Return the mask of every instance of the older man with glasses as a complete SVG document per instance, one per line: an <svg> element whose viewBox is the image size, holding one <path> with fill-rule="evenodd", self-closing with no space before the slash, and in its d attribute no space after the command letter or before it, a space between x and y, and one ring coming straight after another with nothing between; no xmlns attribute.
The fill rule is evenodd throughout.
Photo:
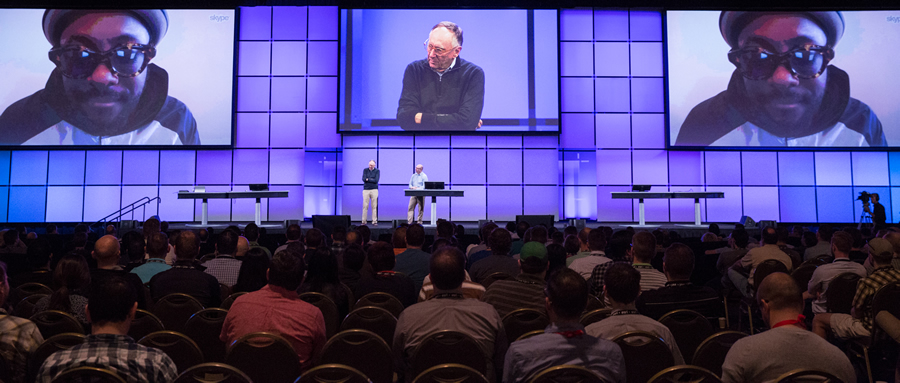
<svg viewBox="0 0 900 383"><path fill-rule="evenodd" d="M483 70L476 65L459 57L463 42L463 31L456 23L445 21L434 26L424 44L427 55L425 59L415 61L409 64L404 73L402 90L397 113L397 121L404 130L463 130L474 131L482 126L481 116L484 104L484 91L485 79Z"/></svg>
<svg viewBox="0 0 900 383"><path fill-rule="evenodd" d="M837 146L841 147L886 146L886 141L881 123L873 111L863 102L850 97L850 81L847 73L828 63L835 57L835 47L843 35L845 23L841 12L745 12L725 11L719 17L719 30L731 49L727 57L736 67L726 90L694 107L681 127L675 145L698 146Z"/></svg>

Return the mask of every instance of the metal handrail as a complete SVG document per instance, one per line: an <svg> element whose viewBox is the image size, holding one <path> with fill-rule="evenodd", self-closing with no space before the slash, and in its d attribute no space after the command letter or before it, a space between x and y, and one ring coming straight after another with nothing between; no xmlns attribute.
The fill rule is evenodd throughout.
<svg viewBox="0 0 900 383"><path fill-rule="evenodd" d="M123 216L132 212L132 220L134 217L133 212L139 208L143 208L143 220L146 220L146 205L154 201L157 201L157 209L161 200L158 196L152 198L145 196L130 204L124 206L120 209L110 214L91 225L93 227L105 223L115 221L120 221Z"/></svg>

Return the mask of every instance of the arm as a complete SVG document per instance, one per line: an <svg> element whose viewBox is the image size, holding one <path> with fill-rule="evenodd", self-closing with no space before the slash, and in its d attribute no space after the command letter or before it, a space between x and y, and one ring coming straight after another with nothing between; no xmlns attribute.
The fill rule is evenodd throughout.
<svg viewBox="0 0 900 383"><path fill-rule="evenodd" d="M368 170L368 168L365 168L363 171L362 176L362 180L364 183L368 181L367 177L366 176L366 170Z"/></svg>
<svg viewBox="0 0 900 383"><path fill-rule="evenodd" d="M417 129L419 125L415 121L415 115L423 111L421 104L418 81L415 75L414 64L413 62L406 67L403 78L401 96L398 104L397 117L397 121L404 130L411 129Z"/></svg>
<svg viewBox="0 0 900 383"><path fill-rule="evenodd" d="M374 169L374 177L372 181L373 182L376 184L378 184L380 179L380 169Z"/></svg>
<svg viewBox="0 0 900 383"><path fill-rule="evenodd" d="M445 114L423 113L421 120L421 128L433 130L474 130L478 128L484 104L484 95L485 77L482 68L475 67L470 78L466 79L467 84L464 84L466 90L462 98L459 110L455 113Z"/></svg>
<svg viewBox="0 0 900 383"><path fill-rule="evenodd" d="M415 172L411 177L409 183L409 189L415 189L415 186L413 185L413 181L415 177Z"/></svg>

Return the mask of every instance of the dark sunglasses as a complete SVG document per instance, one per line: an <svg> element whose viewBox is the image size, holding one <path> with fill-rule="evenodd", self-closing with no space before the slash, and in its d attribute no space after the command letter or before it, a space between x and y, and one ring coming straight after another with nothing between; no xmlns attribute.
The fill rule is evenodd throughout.
<svg viewBox="0 0 900 383"><path fill-rule="evenodd" d="M780 54L770 52L760 47L755 47L733 50L728 53L728 58L741 72L745 78L753 80L765 80L772 76L778 67L784 65L789 69L792 75L800 79L814 79L821 75L827 67L829 62L834 58L834 52L830 47L813 45L809 45L795 48Z"/></svg>
<svg viewBox="0 0 900 383"><path fill-rule="evenodd" d="M104 52L97 52L82 46L69 46L52 49L48 54L51 61L55 63L65 76L76 79L84 79L90 77L99 64L105 64L114 75L125 77L135 77L144 71L152 58L156 56L156 49L152 46L137 44L127 44L122 46L116 47Z"/></svg>

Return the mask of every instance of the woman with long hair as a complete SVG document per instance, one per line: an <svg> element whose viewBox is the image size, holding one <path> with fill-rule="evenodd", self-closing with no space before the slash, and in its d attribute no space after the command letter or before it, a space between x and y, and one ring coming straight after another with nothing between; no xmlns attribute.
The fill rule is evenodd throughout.
<svg viewBox="0 0 900 383"><path fill-rule="evenodd" d="M267 271L269 267L269 258L263 249L257 247L249 250L243 258L237 281L232 290L233 293L242 292L253 292L259 290L267 284ZM228 297L222 297L223 300Z"/></svg>
<svg viewBox="0 0 900 383"><path fill-rule="evenodd" d="M83 324L89 324L85 312L85 307L88 303L87 292L91 282L90 270L85 259L80 253L70 252L61 258L53 271L54 284L56 289L52 295L40 299L35 305L35 312L47 310L56 310L66 312L74 316Z"/></svg>
<svg viewBox="0 0 900 383"><path fill-rule="evenodd" d="M340 318L344 318L349 312L352 298L349 288L341 283L339 277L338 261L329 247L319 247L309 257L307 267L307 273L303 283L298 289L298 293L313 292L321 293L331 298L338 308Z"/></svg>

